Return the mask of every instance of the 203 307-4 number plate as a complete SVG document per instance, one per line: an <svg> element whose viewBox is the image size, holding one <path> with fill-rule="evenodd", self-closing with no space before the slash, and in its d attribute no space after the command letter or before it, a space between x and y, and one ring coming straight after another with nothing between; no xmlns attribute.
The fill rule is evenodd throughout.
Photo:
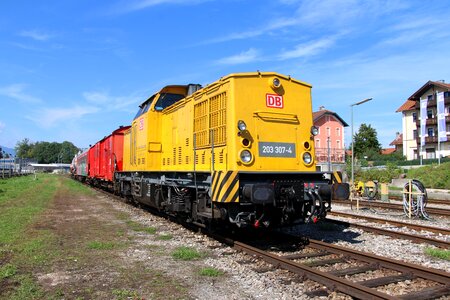
<svg viewBox="0 0 450 300"><path fill-rule="evenodd" d="M270 142L260 142L258 143L259 151L259 156L262 157L282 157L295 158L296 154L295 143L290 143Z"/></svg>

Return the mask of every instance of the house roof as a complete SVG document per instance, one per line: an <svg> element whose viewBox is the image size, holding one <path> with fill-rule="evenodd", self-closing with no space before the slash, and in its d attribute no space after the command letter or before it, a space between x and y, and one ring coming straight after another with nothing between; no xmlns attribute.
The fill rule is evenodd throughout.
<svg viewBox="0 0 450 300"><path fill-rule="evenodd" d="M416 100L414 101L420 100L420 97L429 89L433 86L436 86L440 88L445 90L450 91L450 84L438 81L428 81L428 82L424 84L424 85L408 98L408 100Z"/></svg>
<svg viewBox="0 0 450 300"><path fill-rule="evenodd" d="M395 111L397 112L401 112L405 111L414 110L416 102L417 101L408 99Z"/></svg>
<svg viewBox="0 0 450 300"><path fill-rule="evenodd" d="M382 149L381 152L382 155L387 155L392 153L395 152L396 149L394 148L385 148L387 149Z"/></svg>
<svg viewBox="0 0 450 300"><path fill-rule="evenodd" d="M403 134L398 134L397 136L389 145L393 146L396 145L403 145Z"/></svg>
<svg viewBox="0 0 450 300"><path fill-rule="evenodd" d="M313 122L315 122L323 116L327 115L331 115L335 117L341 122L344 127L348 127L349 125L336 113L332 111L324 109L321 109L321 110L314 112L313 113Z"/></svg>

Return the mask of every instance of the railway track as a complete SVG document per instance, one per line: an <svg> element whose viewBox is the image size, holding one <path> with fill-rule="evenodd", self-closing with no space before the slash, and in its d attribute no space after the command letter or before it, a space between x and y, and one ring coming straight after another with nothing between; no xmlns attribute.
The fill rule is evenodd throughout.
<svg viewBox="0 0 450 300"><path fill-rule="evenodd" d="M362 219L371 222L383 224L389 224L394 225L398 227L404 227L418 231L427 231L436 233L444 235L450 235L450 230L448 229L435 227L403 222L387 219L376 218L363 215L351 214L342 212L332 211L327 213L327 216L335 216L349 218L357 219L361 220Z"/></svg>
<svg viewBox="0 0 450 300"><path fill-rule="evenodd" d="M221 242L231 246L235 249L257 257L271 264L276 268L282 268L299 275L304 279L309 279L326 287L317 289L307 293L310 297L319 296L326 296L331 292L340 292L359 299L433 299L443 296L450 295L450 274L444 271L420 266L370 254L315 240L308 240L308 244L302 253L277 255L250 245L225 237L212 234L206 232L207 234ZM427 288L404 295L392 295L378 289L384 286L419 279L425 280L429 283ZM387 275L371 279L351 281L348 277L369 272L386 272L383 270L390 270ZM336 268L332 270L324 271L318 270L324 266L336 266L340 264L352 262L352 267ZM95 190L109 196L123 201L124 199L106 192L100 189ZM300 237L281 235L277 238L298 240ZM392 272L397 273L392 276Z"/></svg>
<svg viewBox="0 0 450 300"><path fill-rule="evenodd" d="M240 242L234 242L234 248L257 257L278 268L286 269L305 278L312 280L326 286L326 289L321 288L308 293L309 296L325 296L334 291L343 293L358 299L433 299L443 296L450 295L450 274L444 271L428 268L383 257L338 246L315 240L310 240L306 250L313 250L303 253L284 255L277 255ZM419 278L427 281L428 287L420 290L416 290L404 295L391 295L381 287L408 281L416 280ZM377 271L384 272L388 275L371 279L352 281L350 276ZM339 269L339 264L350 262L355 266ZM323 271L318 269L324 266L337 266L331 270Z"/></svg>
<svg viewBox="0 0 450 300"><path fill-rule="evenodd" d="M448 249L450 248L450 242L433 238L423 236L419 235L406 233L398 231L394 231L378 227L375 227L356 223L352 223L345 221L327 218L326 221L334 224L341 225L347 227L351 227L360 229L365 231L388 236L394 237L394 238L410 240L416 243L425 243L436 246L441 248Z"/></svg>
<svg viewBox="0 0 450 300"><path fill-rule="evenodd" d="M385 202L375 201L359 200L359 205L363 207L379 208L383 209L387 209L399 211L403 211L403 205L401 204L389 203ZM433 207L426 207L426 211L430 214L438 215L441 216L450 217L450 210L448 209L439 208ZM357 201L355 200L351 201L347 200L333 200L332 203L337 204L350 206L351 205L356 206Z"/></svg>
<svg viewBox="0 0 450 300"><path fill-rule="evenodd" d="M450 205L450 200L436 199L432 199L428 198L427 201L428 204L445 205ZM403 200L402 196L389 196L389 199L393 200L402 201L404 201Z"/></svg>

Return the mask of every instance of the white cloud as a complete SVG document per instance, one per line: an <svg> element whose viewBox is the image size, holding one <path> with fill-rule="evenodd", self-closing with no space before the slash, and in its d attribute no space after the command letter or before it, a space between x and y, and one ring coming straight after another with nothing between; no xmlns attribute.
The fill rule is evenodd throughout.
<svg viewBox="0 0 450 300"><path fill-rule="evenodd" d="M110 98L109 95L103 92L85 92L82 94L85 99L89 102L97 104L102 104L107 103L109 98Z"/></svg>
<svg viewBox="0 0 450 300"><path fill-rule="evenodd" d="M45 108L39 111L36 111L33 116L27 116L27 118L31 120L41 127L46 128L54 127L68 122L73 122L81 118L85 115L94 113L100 110L96 107L88 106L76 106L69 108Z"/></svg>
<svg viewBox="0 0 450 300"><path fill-rule="evenodd" d="M259 52L255 49L251 48L248 50L240 53L236 55L231 56L220 59L216 62L219 64L228 65L234 65L247 63L255 61L259 59Z"/></svg>
<svg viewBox="0 0 450 300"><path fill-rule="evenodd" d="M294 50L291 50L283 52L279 55L279 59L283 60L295 58L306 57L312 56L317 54L333 46L335 42L335 37L326 38L310 42L297 45Z"/></svg>
<svg viewBox="0 0 450 300"><path fill-rule="evenodd" d="M134 1L123 1L119 3L113 8L111 12L115 14L119 14L128 13L136 11L159 5L167 4L192 5L200 4L206 2L213 0L136 0Z"/></svg>
<svg viewBox="0 0 450 300"><path fill-rule="evenodd" d="M298 7L297 14L303 24L337 28L340 26L347 26L357 20L362 20L369 21L370 19L379 17L383 15L392 13L406 8L408 4L403 1L387 0L382 1L378 0L348 0L344 1L326 0L320 1L303 1Z"/></svg>
<svg viewBox="0 0 450 300"><path fill-rule="evenodd" d="M279 19L268 24L260 28L255 29L251 30L234 33L221 37L216 38L199 43L199 45L218 43L236 40L240 40L255 37L260 36L274 30L282 29L288 27L298 24L299 20L295 18L286 18L282 19Z"/></svg>
<svg viewBox="0 0 450 300"><path fill-rule="evenodd" d="M133 112L140 103L139 101L142 101L143 97L136 95L138 94L133 94L129 96L111 96L108 92L102 91L89 91L82 94L86 101L95 105L102 106L105 110L112 111L117 110L121 111L124 110L128 111L131 109L127 109L132 105L133 107Z"/></svg>
<svg viewBox="0 0 450 300"><path fill-rule="evenodd" d="M54 35L43 31L41 30L34 29L32 30L25 30L20 32L19 35L24 37L28 37L37 41L46 41L54 37Z"/></svg>
<svg viewBox="0 0 450 300"><path fill-rule="evenodd" d="M25 88L26 89L27 85L23 84L13 84L8 86L0 87L0 95L1 95L20 101L18 102L31 103L39 103L43 102L39 98L32 96L24 92Z"/></svg>

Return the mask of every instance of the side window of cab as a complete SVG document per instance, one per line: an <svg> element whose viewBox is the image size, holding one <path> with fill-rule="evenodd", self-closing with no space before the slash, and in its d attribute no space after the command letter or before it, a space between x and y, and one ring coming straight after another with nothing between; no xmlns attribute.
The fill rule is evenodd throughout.
<svg viewBox="0 0 450 300"><path fill-rule="evenodd" d="M185 96L181 94L163 93L162 93L156 103L154 109L157 111L161 111L167 107L175 103L184 98L185 98Z"/></svg>

